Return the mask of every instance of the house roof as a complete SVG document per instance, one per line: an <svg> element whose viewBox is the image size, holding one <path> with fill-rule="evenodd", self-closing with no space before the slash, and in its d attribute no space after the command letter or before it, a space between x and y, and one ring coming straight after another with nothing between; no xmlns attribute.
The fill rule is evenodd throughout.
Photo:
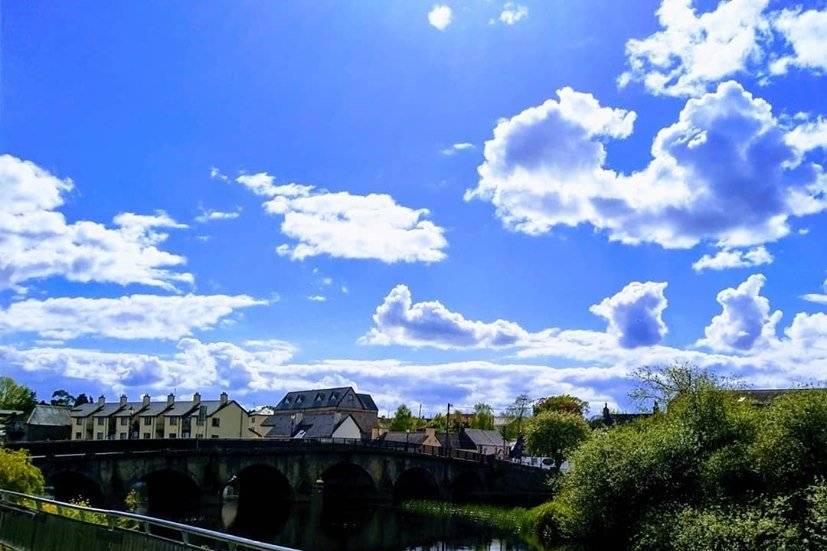
<svg viewBox="0 0 827 551"><path fill-rule="evenodd" d="M201 403L195 403L196 406L194 410L192 410L191 415L198 415L201 406L206 406L205 415L209 417L234 401L231 400L223 403L219 400L201 400Z"/></svg>
<svg viewBox="0 0 827 551"><path fill-rule="evenodd" d="M107 417L113 415L122 409L126 407L126 403L114 402L116 403L105 403L99 410L95 411L92 415L94 417Z"/></svg>
<svg viewBox="0 0 827 551"><path fill-rule="evenodd" d="M409 433L398 431L389 431L380 436L380 439L389 442L408 443L414 445L422 445L428 436L425 432L418 431Z"/></svg>
<svg viewBox="0 0 827 551"><path fill-rule="evenodd" d="M338 415L333 412L316 414L307 414L298 422L291 422L290 416L275 416L271 425L265 436L268 437L294 437L303 432L301 438L320 438L331 437L333 434L348 418L353 420L352 416L348 415L343 416L337 420Z"/></svg>
<svg viewBox="0 0 827 551"><path fill-rule="evenodd" d="M26 423L30 425L49 426L68 426L72 423L69 413L69 408L64 406L40 405L36 405Z"/></svg>
<svg viewBox="0 0 827 551"><path fill-rule="evenodd" d="M765 404L770 402L776 398L783 395L811 391L827 391L827 388L794 388L790 389L753 389L735 390L730 391L741 399L749 399L755 402Z"/></svg>
<svg viewBox="0 0 827 551"><path fill-rule="evenodd" d="M169 410L164 411L164 415L168 417L179 417L188 415L199 408L200 405L204 405L205 400L201 402L187 401L175 401Z"/></svg>
<svg viewBox="0 0 827 551"><path fill-rule="evenodd" d="M252 415L267 416L272 415L275 411L274 407L268 406L263 406L250 411L249 414Z"/></svg>
<svg viewBox="0 0 827 551"><path fill-rule="evenodd" d="M88 417L102 408L102 405L96 402L88 403L77 406L71 409L69 413L70 417Z"/></svg>
<svg viewBox="0 0 827 551"><path fill-rule="evenodd" d="M494 430L474 429L468 428L462 430L462 435L473 443L474 446L488 446L503 447L507 445L506 441L498 431Z"/></svg>
<svg viewBox="0 0 827 551"><path fill-rule="evenodd" d="M152 417L157 416L163 414L172 405L165 401L162 402L151 402L149 406L141 411L139 414L141 416L148 417Z"/></svg>
<svg viewBox="0 0 827 551"><path fill-rule="evenodd" d="M356 394L352 387L332 388L288 392L275 408L277 411L296 410L304 410L335 407L356 410L377 410L375 404L370 396L366 394Z"/></svg>
<svg viewBox="0 0 827 551"><path fill-rule="evenodd" d="M121 409L114 414L115 417L121 417L135 415L139 414L147 406L142 402L127 402L122 409Z"/></svg>

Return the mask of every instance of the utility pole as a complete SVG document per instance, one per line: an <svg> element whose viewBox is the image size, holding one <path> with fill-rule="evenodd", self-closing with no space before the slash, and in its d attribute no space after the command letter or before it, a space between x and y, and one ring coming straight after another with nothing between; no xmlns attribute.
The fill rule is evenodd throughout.
<svg viewBox="0 0 827 551"><path fill-rule="evenodd" d="M421 421L422 417L422 405L420 402L419 407L419 414L418 416Z"/></svg>
<svg viewBox="0 0 827 551"><path fill-rule="evenodd" d="M450 443L450 410L453 404L448 403L447 407L446 424L446 446L449 451L451 446Z"/></svg>

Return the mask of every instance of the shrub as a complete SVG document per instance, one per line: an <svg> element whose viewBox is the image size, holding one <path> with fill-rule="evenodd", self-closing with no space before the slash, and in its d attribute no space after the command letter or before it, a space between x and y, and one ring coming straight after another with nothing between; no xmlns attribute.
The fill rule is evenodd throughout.
<svg viewBox="0 0 827 551"><path fill-rule="evenodd" d="M45 483L41 470L32 464L28 455L24 450L13 451L0 448L0 489L14 491L29 494L43 494Z"/></svg>

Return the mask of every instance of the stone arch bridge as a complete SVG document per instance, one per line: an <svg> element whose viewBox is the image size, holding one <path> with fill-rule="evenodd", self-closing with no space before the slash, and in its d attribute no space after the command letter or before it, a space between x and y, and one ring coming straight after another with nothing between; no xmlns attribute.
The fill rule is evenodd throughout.
<svg viewBox="0 0 827 551"><path fill-rule="evenodd" d="M234 496L240 500L264 502L309 500L315 495L327 500L344 499L365 499L381 501L425 498L464 501L501 501L531 503L548 498L547 471L512 463L472 452L375 441L345 440L307 441L283 440L158 440L29 442L15 446L29 451L58 500L81 497L96 505L122 507L129 490L138 489L146 496L149 513L164 516L200 506L220 503L223 497Z"/></svg>

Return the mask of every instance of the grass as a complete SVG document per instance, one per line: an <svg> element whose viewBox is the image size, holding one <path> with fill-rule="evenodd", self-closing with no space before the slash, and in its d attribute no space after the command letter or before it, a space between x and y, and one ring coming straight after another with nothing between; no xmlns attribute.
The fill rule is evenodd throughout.
<svg viewBox="0 0 827 551"><path fill-rule="evenodd" d="M487 505L467 504L457 504L439 501L416 500L404 502L401 506L402 510L436 518L452 518L465 520L475 524L494 528L500 531L516 535L524 539L534 538L534 517L532 510L519 507L510 508Z"/></svg>

